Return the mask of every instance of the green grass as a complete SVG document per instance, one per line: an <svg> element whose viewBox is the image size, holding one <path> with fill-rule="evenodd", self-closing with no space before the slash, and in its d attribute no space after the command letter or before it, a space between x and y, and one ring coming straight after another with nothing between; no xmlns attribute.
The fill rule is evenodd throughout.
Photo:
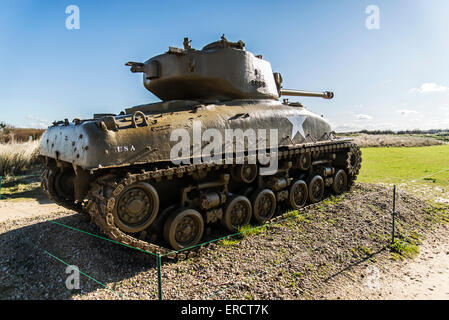
<svg viewBox="0 0 449 320"><path fill-rule="evenodd" d="M401 147L377 148L362 148L362 166L358 180L360 182L369 182L373 183L380 182L397 184L414 180L414 182L445 187L449 186L449 145L440 145L442 146L419 147L399 148ZM438 172L446 169L444 172Z"/></svg>
<svg viewBox="0 0 449 320"><path fill-rule="evenodd" d="M396 260L405 258L409 258L411 259L417 256L419 252L418 246L420 242L417 238L409 237L403 237L399 235L389 247L392 255L392 258Z"/></svg>
<svg viewBox="0 0 449 320"><path fill-rule="evenodd" d="M374 253L372 249L368 247L360 245L357 246L351 249L351 250L353 253L357 253L359 257L360 256L364 258L365 257L367 257L372 256Z"/></svg>
<svg viewBox="0 0 449 320"><path fill-rule="evenodd" d="M25 176L20 178L14 177L3 177L1 184L0 194L2 199L7 199L10 201L20 201L45 197L45 196L41 188L40 175L36 174L37 175L32 174L29 176Z"/></svg>
<svg viewBox="0 0 449 320"><path fill-rule="evenodd" d="M426 220L435 223L449 223L449 204L435 203L429 207L424 210L426 214Z"/></svg>
<svg viewBox="0 0 449 320"><path fill-rule="evenodd" d="M240 241L238 240L232 239L230 238L226 238L222 240L219 243L219 245L225 246L225 247L237 245Z"/></svg>
<svg viewBox="0 0 449 320"><path fill-rule="evenodd" d="M239 238L243 238L249 236L258 234L263 232L266 230L266 226L262 225L263 226L257 226L249 225L250 224L239 227L238 232L240 232L241 233L236 236Z"/></svg>

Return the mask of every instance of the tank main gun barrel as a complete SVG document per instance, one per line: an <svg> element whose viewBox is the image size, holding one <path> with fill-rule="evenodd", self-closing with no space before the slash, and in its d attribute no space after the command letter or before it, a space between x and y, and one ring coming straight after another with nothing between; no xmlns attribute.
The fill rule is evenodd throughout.
<svg viewBox="0 0 449 320"><path fill-rule="evenodd" d="M281 89L280 91L280 95L283 96L297 96L316 97L321 97L325 99L331 99L334 97L334 93L329 91L321 92L305 91L301 90L285 89Z"/></svg>

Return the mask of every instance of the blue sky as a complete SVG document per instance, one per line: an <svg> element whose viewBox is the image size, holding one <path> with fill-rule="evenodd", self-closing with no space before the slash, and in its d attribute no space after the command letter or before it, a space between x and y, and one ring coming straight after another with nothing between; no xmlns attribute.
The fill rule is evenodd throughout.
<svg viewBox="0 0 449 320"><path fill-rule="evenodd" d="M192 46L198 48L218 39L224 33L230 41L244 40L248 50L270 61L274 71L281 72L284 80L284 87L309 90L332 90L336 94L333 100L306 98L300 99L309 109L327 118L337 131L361 129L378 129L449 128L449 0L415 1L411 0L367 1L360 0L318 1L88 1L1 0L0 5L0 120L21 127L45 126L54 120L92 117L92 113L109 112L117 113L127 107L158 100L142 86L141 75L130 73L124 63L128 61L144 61L167 50L169 45L181 47L184 36L192 39ZM65 25L67 16L65 12L67 5L77 5L80 10L80 30L68 30ZM380 29L369 30L364 26L368 15L364 11L368 5L377 5L380 13Z"/></svg>

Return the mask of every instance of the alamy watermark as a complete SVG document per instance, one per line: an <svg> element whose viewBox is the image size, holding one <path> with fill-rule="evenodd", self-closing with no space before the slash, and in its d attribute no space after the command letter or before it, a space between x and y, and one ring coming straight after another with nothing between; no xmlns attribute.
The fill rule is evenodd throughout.
<svg viewBox="0 0 449 320"><path fill-rule="evenodd" d="M369 30L375 30L380 29L380 10L378 6L376 5L370 5L366 7L365 12L368 15L365 21L365 27Z"/></svg>
<svg viewBox="0 0 449 320"><path fill-rule="evenodd" d="M373 290L379 290L380 288L380 273L379 269L375 266L370 265L365 269L366 275L365 286Z"/></svg>
<svg viewBox="0 0 449 320"><path fill-rule="evenodd" d="M80 289L80 272L78 267L74 265L70 265L66 267L65 273L70 275L66 278L65 284L67 289L72 290L76 289Z"/></svg>
<svg viewBox="0 0 449 320"><path fill-rule="evenodd" d="M78 6L76 5L70 5L66 7L65 13L69 15L66 19L65 24L66 28L69 30L76 30L80 29L80 10Z"/></svg>
<svg viewBox="0 0 449 320"><path fill-rule="evenodd" d="M179 128L172 131L170 137L170 141L177 142L170 150L170 159L175 165L184 164L198 164L202 163L229 164L256 164L257 160L261 164L260 171L260 175L270 175L276 173L278 168L278 129L260 129L256 130L251 128L244 130L239 128L235 129L224 129L224 137L222 131L214 128L209 128L203 131L201 121L193 121L191 133L186 128ZM269 153L266 152L269 147Z"/></svg>

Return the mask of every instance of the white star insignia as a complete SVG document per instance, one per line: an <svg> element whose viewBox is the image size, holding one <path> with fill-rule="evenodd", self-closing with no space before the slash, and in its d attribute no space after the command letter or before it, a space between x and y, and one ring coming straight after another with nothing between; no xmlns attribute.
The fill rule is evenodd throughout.
<svg viewBox="0 0 449 320"><path fill-rule="evenodd" d="M293 140L298 132L300 133L303 138L305 138L305 132L304 134L303 124L307 118L306 116L302 116L299 115L295 116L287 117L287 118L292 124L292 132L290 137L292 137L289 139Z"/></svg>

